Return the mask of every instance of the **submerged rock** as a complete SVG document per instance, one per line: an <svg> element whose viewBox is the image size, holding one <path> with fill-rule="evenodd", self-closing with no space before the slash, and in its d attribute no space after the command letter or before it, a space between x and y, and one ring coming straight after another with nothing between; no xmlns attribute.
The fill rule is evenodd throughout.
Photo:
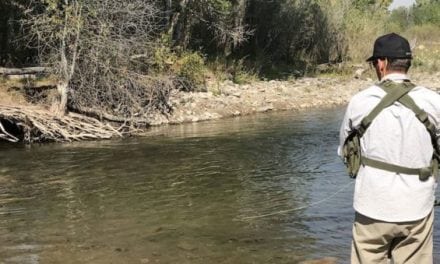
<svg viewBox="0 0 440 264"><path fill-rule="evenodd" d="M337 258L331 257L326 257L324 258L312 260L306 260L299 263L300 264L336 264L337 262Z"/></svg>

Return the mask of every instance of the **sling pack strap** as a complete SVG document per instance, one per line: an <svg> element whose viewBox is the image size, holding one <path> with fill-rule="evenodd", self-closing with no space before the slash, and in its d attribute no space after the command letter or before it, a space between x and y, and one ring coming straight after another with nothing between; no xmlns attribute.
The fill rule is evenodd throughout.
<svg viewBox="0 0 440 264"><path fill-rule="evenodd" d="M418 175L422 181L426 180L427 179L431 176L432 172L432 163L430 167L418 168L411 168L405 167L376 160L361 156L361 163L364 165L388 171L405 174L412 175Z"/></svg>
<svg viewBox="0 0 440 264"><path fill-rule="evenodd" d="M424 125L429 132L434 149L434 155L431 163L429 167L419 168L409 168L372 159L361 156L361 163L364 165L384 170L393 172L419 176L420 180L424 181L428 179L432 174L437 175L438 171L439 156L437 142L436 140L435 127L429 120L426 112L416 105L412 98L407 93L416 86L408 81L404 81L403 83L397 83L385 82L378 85L388 93L375 108L371 111L369 115L364 118L361 123L362 135L369 126L374 118L385 108L391 105L396 101L398 101L408 108L413 111L416 116Z"/></svg>
<svg viewBox="0 0 440 264"><path fill-rule="evenodd" d="M437 147L436 133L436 129L433 123L429 120L428 115L425 111L417 106L414 101L409 95L406 95L399 99L399 102L403 104L406 107L412 110L415 114L415 115L418 119L426 128L430 135L432 140L433 146ZM435 148L436 151L439 148Z"/></svg>
<svg viewBox="0 0 440 264"><path fill-rule="evenodd" d="M361 138L374 119L382 110L388 107L405 95L414 87L415 87L412 83L408 82L404 82L403 84L397 83L388 80L379 84L380 87L387 92L387 93L371 112L367 116L363 118L357 131Z"/></svg>
<svg viewBox="0 0 440 264"><path fill-rule="evenodd" d="M360 126L353 130L348 136L345 140L344 144L342 149L344 157L344 162L346 166L349 177L356 178L358 172L362 164L361 156L361 152L360 139L368 128L372 122L375 117L385 108L393 104L397 100L409 92L410 88L406 86L398 85L395 84L391 81L385 81L380 84L387 93L386 94L375 108L361 121Z"/></svg>
<svg viewBox="0 0 440 264"><path fill-rule="evenodd" d="M436 129L435 125L429 120L428 115L424 110L419 107L409 95L406 95L399 99L402 104L413 111L418 119L426 128L430 135L433 148L433 156L431 164L432 172L431 170L433 176L438 177L439 170L440 150L437 140Z"/></svg>
<svg viewBox="0 0 440 264"><path fill-rule="evenodd" d="M438 145L436 133L436 128L434 124L429 120L428 115L424 110L420 108L408 94L403 95L401 98L397 100L403 105L413 111L416 117L426 128L429 134L430 134L431 140L432 146L433 144L435 158L439 159L440 157L440 152L439 154L440 149ZM386 91L390 88L386 87L382 88Z"/></svg>

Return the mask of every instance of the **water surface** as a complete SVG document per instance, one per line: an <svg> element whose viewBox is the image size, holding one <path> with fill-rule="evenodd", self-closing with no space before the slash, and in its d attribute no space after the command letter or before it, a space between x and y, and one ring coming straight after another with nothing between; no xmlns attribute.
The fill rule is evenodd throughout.
<svg viewBox="0 0 440 264"><path fill-rule="evenodd" d="M340 263L348 263L353 216L352 201L353 187L336 152L339 126L343 112L342 108L268 114L192 124L155 128L144 138L111 141L21 146L2 144L0 156L0 263L274 263L297 263L303 260L325 257L338 257ZM439 235L436 231L436 257L439 256Z"/></svg>

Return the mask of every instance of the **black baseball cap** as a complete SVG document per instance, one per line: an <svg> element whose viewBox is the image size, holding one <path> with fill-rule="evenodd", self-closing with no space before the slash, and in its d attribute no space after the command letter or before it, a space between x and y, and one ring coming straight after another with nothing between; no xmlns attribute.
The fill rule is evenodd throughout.
<svg viewBox="0 0 440 264"><path fill-rule="evenodd" d="M409 43L406 39L399 35L394 33L390 33L377 38L374 44L373 56L367 59L367 62L372 61L378 58L393 58L412 59L412 54L411 49Z"/></svg>

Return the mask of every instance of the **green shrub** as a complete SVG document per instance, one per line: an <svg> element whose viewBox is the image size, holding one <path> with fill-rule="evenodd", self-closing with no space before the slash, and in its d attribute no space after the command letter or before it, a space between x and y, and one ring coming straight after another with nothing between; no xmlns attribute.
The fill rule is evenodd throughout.
<svg viewBox="0 0 440 264"><path fill-rule="evenodd" d="M417 42L421 43L426 42L436 41L439 42L440 40L440 26L435 25L431 24L426 24L424 25L416 25L408 28L405 35L410 39L417 39Z"/></svg>
<svg viewBox="0 0 440 264"><path fill-rule="evenodd" d="M198 52L184 52L177 60L174 66L175 72L177 75L190 85L193 87L188 90L196 90L201 91L206 89L205 84L206 69L205 62L205 58Z"/></svg>
<svg viewBox="0 0 440 264"><path fill-rule="evenodd" d="M385 21L386 15L384 12L370 13L366 13L357 9L351 9L346 16L344 26L348 47L348 59L355 62L360 62L371 56L373 44L377 37L385 33Z"/></svg>
<svg viewBox="0 0 440 264"><path fill-rule="evenodd" d="M235 62L234 65L232 72L232 80L234 83L241 84L247 84L255 81L258 80L258 75L254 72L246 67L244 64L244 60L242 59Z"/></svg>

